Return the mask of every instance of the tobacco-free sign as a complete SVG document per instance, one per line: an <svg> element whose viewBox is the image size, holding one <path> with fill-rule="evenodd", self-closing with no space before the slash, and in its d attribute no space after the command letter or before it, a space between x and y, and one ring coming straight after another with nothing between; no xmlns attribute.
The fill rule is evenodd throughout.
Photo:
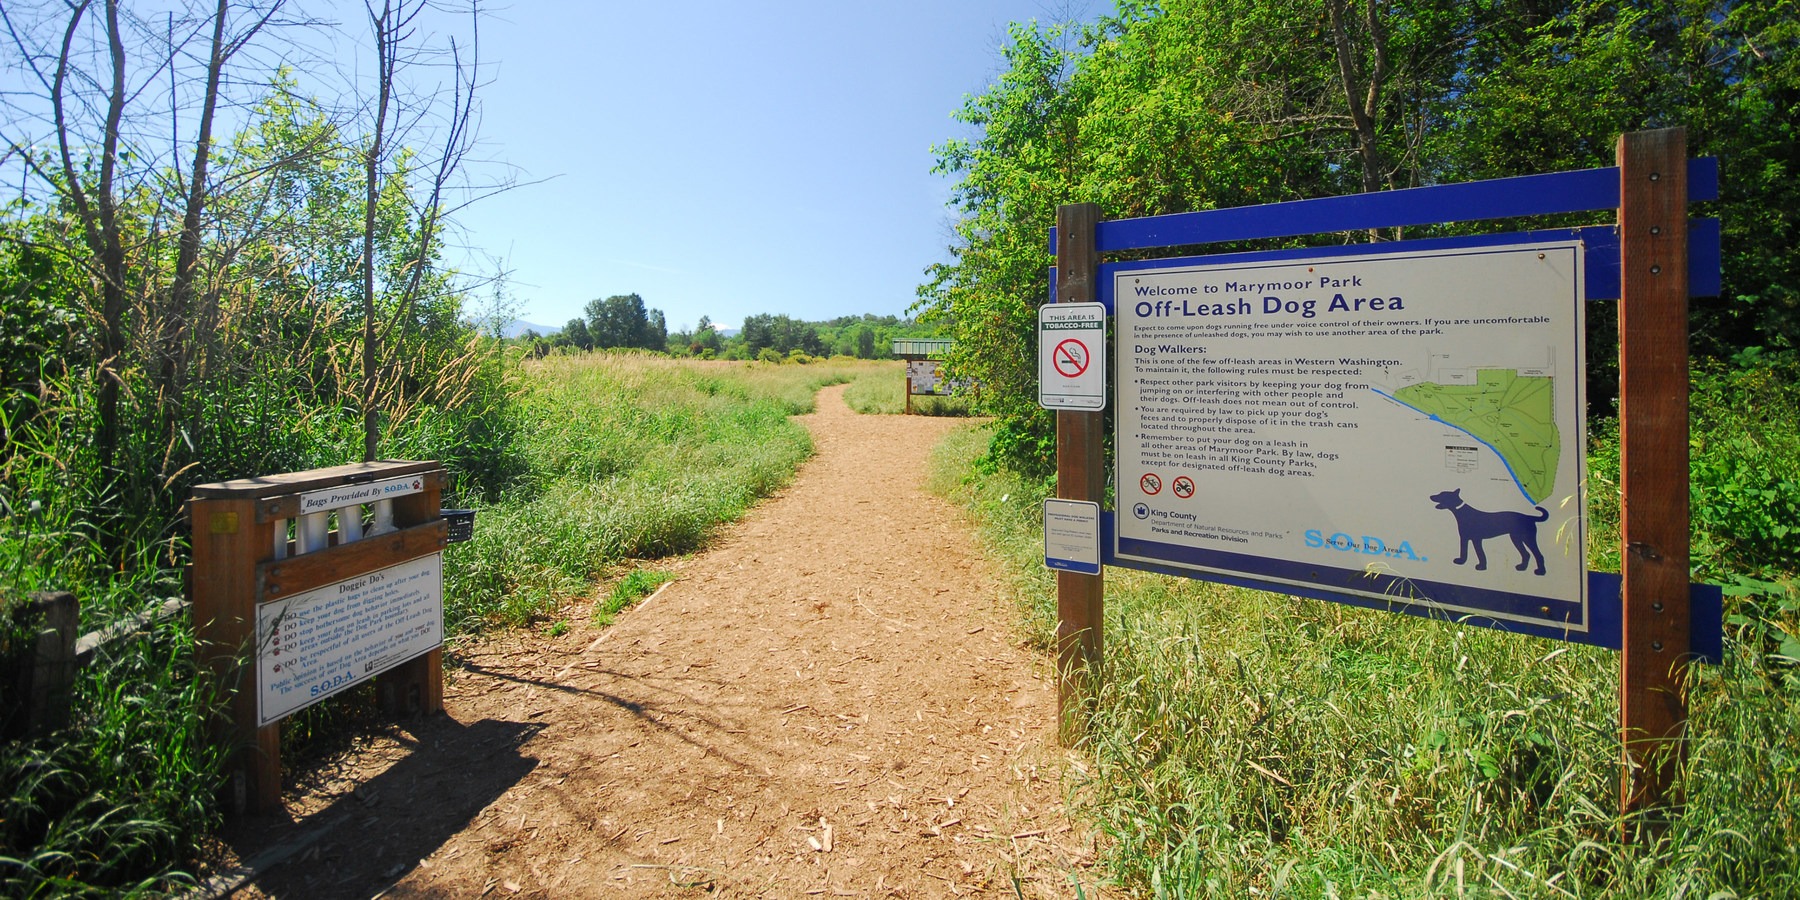
<svg viewBox="0 0 1800 900"><path fill-rule="evenodd" d="M1093 411L1104 409L1106 404L1105 360L1106 307L1099 303L1060 303L1040 306L1038 325L1039 353L1039 403L1043 408Z"/></svg>

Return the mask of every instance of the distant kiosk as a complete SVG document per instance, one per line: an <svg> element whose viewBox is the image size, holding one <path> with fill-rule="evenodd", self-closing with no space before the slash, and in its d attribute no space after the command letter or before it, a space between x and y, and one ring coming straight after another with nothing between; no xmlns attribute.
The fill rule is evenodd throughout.
<svg viewBox="0 0 1800 900"><path fill-rule="evenodd" d="M940 369L942 358L952 349L953 341L946 339L898 340L892 342L892 354L906 360L906 390L905 413L910 415L912 411L912 399L914 395L939 396L950 394L952 386L942 377Z"/></svg>

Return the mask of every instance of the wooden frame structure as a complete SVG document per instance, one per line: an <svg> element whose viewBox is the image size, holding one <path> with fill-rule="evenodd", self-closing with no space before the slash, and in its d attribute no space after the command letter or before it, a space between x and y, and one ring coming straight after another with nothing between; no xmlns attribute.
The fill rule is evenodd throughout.
<svg viewBox="0 0 1800 900"><path fill-rule="evenodd" d="M1060 206L1051 243L1056 256L1052 302L1103 302L1101 254L1109 252L1476 220L1617 209L1617 225L1557 231L1589 245L1589 300L1619 297L1623 571L1617 609L1622 770L1620 806L1628 837L1635 822L1658 828L1683 758L1687 668L1695 658L1716 654L1718 609L1711 606L1706 627L1696 628L1689 576L1687 299L1718 294L1719 232L1717 220L1687 218L1688 203L1717 199L1717 161L1687 159L1684 129L1624 134L1617 144L1617 167L1203 212L1103 222L1094 203ZM1104 565L1100 576L1058 571L1059 714L1065 743L1076 739L1103 657ZM1057 412L1058 498L1104 502L1103 412ZM1119 564L1106 546L1104 561Z"/></svg>
<svg viewBox="0 0 1800 900"><path fill-rule="evenodd" d="M913 401L914 393L911 368L914 363L927 361L935 357L940 357L951 349L953 341L945 339L897 339L892 342L891 353L906 361L904 414L911 415L913 411ZM925 394L930 397L937 394Z"/></svg>
<svg viewBox="0 0 1800 900"><path fill-rule="evenodd" d="M449 536L438 508L446 474L437 462L381 461L195 486L188 510L193 534L192 592L197 661L211 677L224 708L215 724L215 737L230 751L227 805L237 812L262 813L280 808L280 723L260 724L257 656L258 606L442 551ZM434 649L375 675L378 705L391 716L442 710L442 649ZM372 503L373 522L365 535L361 503L309 514L301 513L302 493L378 482L415 475L419 490ZM339 524L335 531L327 530L334 513Z"/></svg>

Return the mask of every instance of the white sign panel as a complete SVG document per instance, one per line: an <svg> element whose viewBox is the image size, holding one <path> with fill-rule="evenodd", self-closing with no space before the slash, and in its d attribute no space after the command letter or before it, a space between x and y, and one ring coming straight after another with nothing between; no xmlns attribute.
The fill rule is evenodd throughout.
<svg viewBox="0 0 1800 900"><path fill-rule="evenodd" d="M263 726L442 645L442 553L436 553L281 600L258 605L259 720Z"/></svg>
<svg viewBox="0 0 1800 900"><path fill-rule="evenodd" d="M911 393L931 395L936 393L940 382L940 362L933 360L909 360L906 364Z"/></svg>
<svg viewBox="0 0 1800 900"><path fill-rule="evenodd" d="M1205 262L1117 272L1114 284L1120 361L1116 447L1119 516L1115 551L1122 558L1261 582L1579 631L1588 629L1585 576L1583 275L1580 243L1561 242L1306 259Z"/></svg>
<svg viewBox="0 0 1800 900"><path fill-rule="evenodd" d="M1048 568L1099 575L1101 565L1100 542L1100 511L1097 503L1052 498L1044 501L1043 515L1045 547L1045 564Z"/></svg>
<svg viewBox="0 0 1800 900"><path fill-rule="evenodd" d="M300 494L300 511L302 515L324 512L349 506L418 493L424 491L424 473L362 484L348 484Z"/></svg>
<svg viewBox="0 0 1800 900"><path fill-rule="evenodd" d="M1043 408L1091 411L1104 409L1106 404L1106 306L1099 303L1053 303L1039 307L1038 331L1039 347L1039 403Z"/></svg>

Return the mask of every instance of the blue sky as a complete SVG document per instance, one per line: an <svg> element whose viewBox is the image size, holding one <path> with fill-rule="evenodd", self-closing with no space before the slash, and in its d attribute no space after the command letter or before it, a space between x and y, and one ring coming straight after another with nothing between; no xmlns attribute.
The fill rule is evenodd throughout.
<svg viewBox="0 0 1800 900"><path fill-rule="evenodd" d="M1055 6L1036 0L916 0L912 2L634 3L516 1L484 23L480 42L491 80L481 91L483 156L512 165L524 185L459 213L469 248L498 258L513 273L509 288L523 320L560 327L594 297L633 292L665 312L671 331L705 316L731 327L751 313L779 313L813 321L850 313L905 314L927 265L948 258L950 179L932 174L932 146L970 131L950 116L1000 74L1000 51L1009 21L1085 19L1110 8L1097 2Z"/></svg>

